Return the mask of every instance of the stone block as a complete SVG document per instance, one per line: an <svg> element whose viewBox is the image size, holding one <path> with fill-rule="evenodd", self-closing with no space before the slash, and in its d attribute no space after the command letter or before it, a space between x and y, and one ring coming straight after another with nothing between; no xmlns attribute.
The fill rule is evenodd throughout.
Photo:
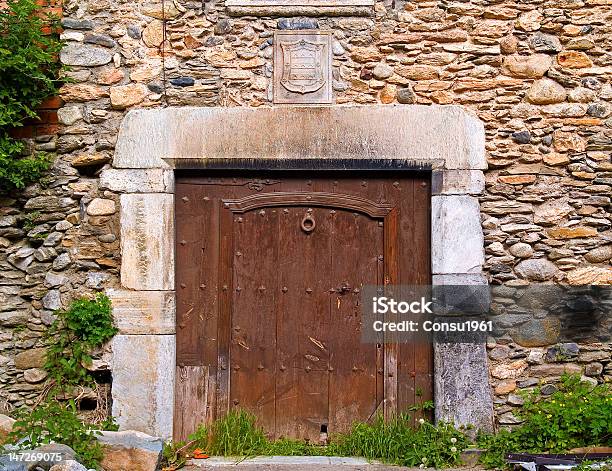
<svg viewBox="0 0 612 471"><path fill-rule="evenodd" d="M111 367L113 374L112 393L113 401L112 414L116 419L121 430L133 430L168 439L172 434L172 421L174 405L175 335L116 335L112 341L112 358Z"/></svg>
<svg viewBox="0 0 612 471"><path fill-rule="evenodd" d="M149 471L157 469L160 461L163 447L163 439L151 436L141 432L129 430L118 432L104 431L101 435L97 436L97 440L102 444L104 454L101 464L102 468L107 471L122 471L126 470L135 471Z"/></svg>
<svg viewBox="0 0 612 471"><path fill-rule="evenodd" d="M121 334L139 335L146 334L175 334L175 299L174 292L168 291L129 291L109 289L106 294L112 299L114 321Z"/></svg>
<svg viewBox="0 0 612 471"><path fill-rule="evenodd" d="M479 170L434 170L432 173L432 195L477 195L483 193L485 186L485 182L484 173Z"/></svg>
<svg viewBox="0 0 612 471"><path fill-rule="evenodd" d="M484 147L485 137L483 123L462 106L384 105L380 106L304 107L260 108L175 108L131 111L122 122L113 163L116 168L166 168L164 160L175 168L206 168L208 159L251 159L255 156L270 159L373 159L378 160L405 159L407 163L434 168L483 170L487 167Z"/></svg>
<svg viewBox="0 0 612 471"><path fill-rule="evenodd" d="M432 196L432 274L444 274L481 273L484 261L484 240L480 220L479 204L476 197L454 195L452 196Z"/></svg>
<svg viewBox="0 0 612 471"><path fill-rule="evenodd" d="M171 170L155 169L107 169L102 172L100 176L100 188L122 193L174 193L174 175Z"/></svg>
<svg viewBox="0 0 612 471"><path fill-rule="evenodd" d="M173 244L174 226L174 196L170 194L148 194L122 194L120 200L121 208L121 249L122 253L121 280L122 286L129 289L139 290L168 291L174 289L174 248Z"/></svg>
<svg viewBox="0 0 612 471"><path fill-rule="evenodd" d="M493 431L493 403L491 389L489 385L488 363L485 344L455 344L435 343L434 348L434 371L436 371L434 386L435 408L435 415L436 421L441 421L453 422L456 426L471 425L480 430Z"/></svg>

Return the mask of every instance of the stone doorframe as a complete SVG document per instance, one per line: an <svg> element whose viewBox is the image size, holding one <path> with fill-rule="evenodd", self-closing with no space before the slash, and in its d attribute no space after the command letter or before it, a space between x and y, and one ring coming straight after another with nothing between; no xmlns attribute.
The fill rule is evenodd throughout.
<svg viewBox="0 0 612 471"><path fill-rule="evenodd" d="M210 167L211 162L222 162L231 167L231 162L259 159L323 162L332 159L371 162L384 169L386 160L401 161L415 169L432 170L431 247L433 283L438 285L487 284L482 272L484 245L477 196L484 190L485 138L483 123L460 106L382 105L378 106L290 107L253 109L247 108L173 108L130 111L121 125L112 168L101 172L100 187L120 194L121 251L121 289L109 290L119 334L112 341L113 413L122 429L133 429L166 438L172 437L175 369L174 169L201 169ZM445 344L434 347L434 390L436 419L491 430L493 426L493 408L485 345Z"/></svg>

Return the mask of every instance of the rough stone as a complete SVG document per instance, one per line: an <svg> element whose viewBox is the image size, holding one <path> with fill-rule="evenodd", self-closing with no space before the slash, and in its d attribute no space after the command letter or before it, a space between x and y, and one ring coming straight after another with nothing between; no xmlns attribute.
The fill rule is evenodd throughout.
<svg viewBox="0 0 612 471"><path fill-rule="evenodd" d="M45 308L51 310L56 310L61 309L62 303L60 293L58 290L50 290L42 299L42 303Z"/></svg>
<svg viewBox="0 0 612 471"><path fill-rule="evenodd" d="M112 61L112 53L106 49L96 47L83 44L70 43L63 48L60 54L60 59L63 64L70 66L76 66L93 67L107 64Z"/></svg>
<svg viewBox="0 0 612 471"><path fill-rule="evenodd" d="M547 317L543 319L534 319L514 329L511 333L512 339L518 344L524 347L537 347L551 345L557 342L559 338L561 325L558 317Z"/></svg>
<svg viewBox="0 0 612 471"><path fill-rule="evenodd" d="M162 43L164 38L163 21L153 20L144 29L142 33L142 39L145 44L150 47L159 47Z"/></svg>
<svg viewBox="0 0 612 471"><path fill-rule="evenodd" d="M561 227L547 230L549 237L556 239L570 239L590 237L597 235L597 230L592 227L573 226L571 227Z"/></svg>
<svg viewBox="0 0 612 471"><path fill-rule="evenodd" d="M80 106L67 106L69 107L64 107L58 110L58 119L60 123L69 126L75 123L83 118L82 111Z"/></svg>
<svg viewBox="0 0 612 471"><path fill-rule="evenodd" d="M85 30L90 30L94 28L94 23L90 20L86 19L66 18L62 18L61 24L64 29Z"/></svg>
<svg viewBox="0 0 612 471"><path fill-rule="evenodd" d="M100 465L107 471L122 471L126 470L135 471L148 471L157 469L161 458L163 446L163 440L137 431L128 430L126 431L114 432L104 431L97 438L98 442L102 444L104 455Z"/></svg>
<svg viewBox="0 0 612 471"><path fill-rule="evenodd" d="M580 366L570 363L566 363L564 364L550 364L536 365L531 368L531 375L538 377L543 377L560 376L565 373L570 374L579 374L582 372L582 368Z"/></svg>
<svg viewBox="0 0 612 471"><path fill-rule="evenodd" d="M543 78L533 83L526 96L527 100L531 103L536 104L550 104L563 102L567 95L564 87L558 83L548 78Z"/></svg>
<svg viewBox="0 0 612 471"><path fill-rule="evenodd" d="M573 209L568 203L568 199L553 199L536 207L534 211L534 223L548 225L556 224L563 220L567 216L572 213Z"/></svg>
<svg viewBox="0 0 612 471"><path fill-rule="evenodd" d="M39 368L32 368L24 371L24 376L25 380L29 383L38 383L44 380L48 375L47 371L43 369Z"/></svg>
<svg viewBox="0 0 612 471"><path fill-rule="evenodd" d="M608 267L600 267L593 266L589 267L583 267L570 271L567 275L567 280L570 285L612 285L612 268Z"/></svg>
<svg viewBox="0 0 612 471"><path fill-rule="evenodd" d="M559 53L557 57L557 61L562 67L575 69L576 68L585 68L592 67L593 63L590 59L584 52L580 51L571 51L564 51Z"/></svg>
<svg viewBox="0 0 612 471"><path fill-rule="evenodd" d="M562 51L562 46L560 40L555 36L539 33L537 33L530 37L529 43L532 49L537 52L550 53L554 53Z"/></svg>
<svg viewBox="0 0 612 471"><path fill-rule="evenodd" d="M551 279L558 273L558 269L555 264L545 259L530 259L521 261L515 268L516 273L521 277L534 281L545 281Z"/></svg>
<svg viewBox="0 0 612 471"><path fill-rule="evenodd" d="M116 109L124 109L142 102L148 94L148 88L144 85L139 83L137 84L132 84L121 86L111 87L110 92L110 98L112 107Z"/></svg>
<svg viewBox="0 0 612 471"><path fill-rule="evenodd" d="M60 463L53 465L48 471L87 471L87 468L78 462L73 460L67 460Z"/></svg>
<svg viewBox="0 0 612 471"><path fill-rule="evenodd" d="M548 55L542 54L534 54L529 56L513 55L505 57L502 71L503 73L514 77L525 78L542 78L544 75L552 65L552 60Z"/></svg>
<svg viewBox="0 0 612 471"><path fill-rule="evenodd" d="M78 155L71 163L72 166L76 168L84 168L94 166L100 166L105 164L109 162L110 158L108 155L95 153L96 154L86 154Z"/></svg>
<svg viewBox="0 0 612 471"><path fill-rule="evenodd" d="M530 258L534 253L533 249L529 244L523 243L518 243L513 245L509 248L509 252L516 257L521 258Z"/></svg>
<svg viewBox="0 0 612 471"><path fill-rule="evenodd" d="M591 250L584 256L587 261L593 263L603 263L612 259L612 245L606 245Z"/></svg>
<svg viewBox="0 0 612 471"><path fill-rule="evenodd" d="M46 349L42 348L35 348L17 354L14 359L15 367L22 370L25 370L33 368L40 368L44 366L45 361Z"/></svg>
<svg viewBox="0 0 612 471"><path fill-rule="evenodd" d="M114 200L99 198L95 198L87 207L87 214L91 216L102 216L111 215L116 212L116 204Z"/></svg>
<svg viewBox="0 0 612 471"><path fill-rule="evenodd" d="M5 415L0 414L0 441L3 441L12 430L15 422L15 420Z"/></svg>
<svg viewBox="0 0 612 471"><path fill-rule="evenodd" d="M580 136L573 133L562 131L557 129L553 134L553 144L555 148L558 152L569 152L567 151L584 152L586 149L586 143L584 139Z"/></svg>
<svg viewBox="0 0 612 471"><path fill-rule="evenodd" d="M389 78L393 75L393 67L385 63L378 63L372 71L373 76L377 79L382 80Z"/></svg>

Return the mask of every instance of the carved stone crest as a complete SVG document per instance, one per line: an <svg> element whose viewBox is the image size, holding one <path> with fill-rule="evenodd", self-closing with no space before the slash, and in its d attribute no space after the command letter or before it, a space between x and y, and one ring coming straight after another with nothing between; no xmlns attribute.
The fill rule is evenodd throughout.
<svg viewBox="0 0 612 471"><path fill-rule="evenodd" d="M276 31L274 41L274 103L309 104L326 104L331 103L331 68L330 33L306 30L307 31Z"/></svg>

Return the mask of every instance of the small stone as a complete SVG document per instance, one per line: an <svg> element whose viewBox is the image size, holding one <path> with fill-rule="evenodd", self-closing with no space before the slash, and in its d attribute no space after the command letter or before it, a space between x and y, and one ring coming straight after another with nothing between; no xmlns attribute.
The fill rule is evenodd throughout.
<svg viewBox="0 0 612 471"><path fill-rule="evenodd" d="M64 29L87 30L91 30L94 28L94 24L91 20L67 18L62 18L61 24Z"/></svg>
<svg viewBox="0 0 612 471"><path fill-rule="evenodd" d="M509 175L507 176L500 176L499 181L506 184L515 185L521 185L533 183L536 179L536 175Z"/></svg>
<svg viewBox="0 0 612 471"><path fill-rule="evenodd" d="M518 360L508 364L504 364L498 365L492 368L491 374L494 378L501 379L510 379L515 378L519 376L524 372L528 365L525 360Z"/></svg>
<svg viewBox="0 0 612 471"><path fill-rule="evenodd" d="M573 374L579 374L583 371L581 367L575 364L571 363L565 363L561 364L546 364L533 366L531 370L531 375L538 377L557 377L562 375L565 373L572 375Z"/></svg>
<svg viewBox="0 0 612 471"><path fill-rule="evenodd" d="M110 278L109 274L102 272L87 272L86 286L93 289L99 289L103 288L104 283L106 283Z"/></svg>
<svg viewBox="0 0 612 471"><path fill-rule="evenodd" d="M175 18L180 15L181 11L185 11L185 8L181 6L176 2L160 2L158 3L152 3L146 4L142 6L141 11L144 15L161 20L170 20Z"/></svg>
<svg viewBox="0 0 612 471"><path fill-rule="evenodd" d="M87 214L91 216L102 216L111 215L116 212L116 205L115 201L108 199L96 198L87 206Z"/></svg>
<svg viewBox="0 0 612 471"><path fill-rule="evenodd" d="M536 33L530 38L529 43L532 49L537 52L550 53L556 53L562 51L562 46L560 40L555 36L540 33Z"/></svg>
<svg viewBox="0 0 612 471"><path fill-rule="evenodd" d="M54 261L52 266L54 270L59 271L63 270L69 266L72 262L72 261L69 254L65 252L65 253L60 254Z"/></svg>
<svg viewBox="0 0 612 471"><path fill-rule="evenodd" d="M499 382L497 386L495 388L495 394L500 395L504 395L516 390L517 386L517 384L515 380L504 380Z"/></svg>
<svg viewBox="0 0 612 471"><path fill-rule="evenodd" d="M393 74L393 68L389 65L385 63L380 63L376 65L372 71L373 76L377 79L382 80L383 80L392 76Z"/></svg>
<svg viewBox="0 0 612 471"><path fill-rule="evenodd" d="M33 368L42 368L44 365L46 357L46 349L42 348L36 348L24 351L16 355L14 359L14 363L16 368L21 370L25 370Z"/></svg>
<svg viewBox="0 0 612 471"><path fill-rule="evenodd" d="M610 115L612 108L605 103L601 102L599 103L590 104L587 110L587 115L599 118L605 118Z"/></svg>
<svg viewBox="0 0 612 471"><path fill-rule="evenodd" d="M569 360L573 359L577 357L579 353L579 346L575 343L564 343L562 344L556 345L548 349L546 353L545 358L547 362L560 362Z"/></svg>
<svg viewBox="0 0 612 471"><path fill-rule="evenodd" d="M60 309L62 305L60 293L58 290L50 290L41 300L43 305L46 309L54 311Z"/></svg>
<svg viewBox="0 0 612 471"><path fill-rule="evenodd" d="M82 111L80 106L70 106L61 108L57 111L59 123L69 126L75 123L83 118Z"/></svg>
<svg viewBox="0 0 612 471"><path fill-rule="evenodd" d="M518 43L518 39L513 35L509 35L504 37L500 41L500 49L503 54L512 54L517 52Z"/></svg>
<svg viewBox="0 0 612 471"><path fill-rule="evenodd" d="M592 67L593 64L589 57L583 52L579 51L564 51L559 53L557 57L557 61L562 67L567 68L585 68Z"/></svg>
<svg viewBox="0 0 612 471"><path fill-rule="evenodd" d="M569 205L567 199L553 199L536 207L534 211L534 223L539 224L551 225L559 222L573 211L573 207Z"/></svg>
<svg viewBox="0 0 612 471"><path fill-rule="evenodd" d="M411 104L415 103L416 99L416 96L412 89L408 87L404 88L402 88L398 89L396 98L399 103L404 104Z"/></svg>
<svg viewBox="0 0 612 471"><path fill-rule="evenodd" d="M34 384L34 383L38 383L44 380L48 375L47 371L43 369L39 368L32 368L24 371L24 378L26 382Z"/></svg>
<svg viewBox="0 0 612 471"><path fill-rule="evenodd" d="M86 467L74 460L66 460L54 465L48 471L88 471Z"/></svg>
<svg viewBox="0 0 612 471"><path fill-rule="evenodd" d="M84 168L94 166L100 166L105 164L110 161L110 157L106 155L102 154L84 154L76 157L71 163L72 166L76 168Z"/></svg>
<svg viewBox="0 0 612 471"><path fill-rule="evenodd" d="M592 267L586 267L578 268L569 272L567 275L567 281L571 286L594 285L607 285L612 284L612 268L591 266Z"/></svg>
<svg viewBox="0 0 612 471"><path fill-rule="evenodd" d="M153 20L147 25L143 31L142 35L142 39L145 44L149 47L158 47L162 44L164 37L164 33L163 22L158 20Z"/></svg>
<svg viewBox="0 0 612 471"><path fill-rule="evenodd" d="M214 28L214 34L218 36L220 36L228 34L232 31L232 24L230 20L226 19L220 19L216 24Z"/></svg>
<svg viewBox="0 0 612 471"><path fill-rule="evenodd" d="M515 55L505 57L502 70L504 74L522 78L542 78L544 75L552 65L552 60L548 55L542 54L535 54L527 56Z"/></svg>
<svg viewBox="0 0 612 471"><path fill-rule="evenodd" d="M510 394L507 399L507 403L514 406L518 406L523 405L525 401L524 400L521 396L514 394Z"/></svg>
<svg viewBox="0 0 612 471"><path fill-rule="evenodd" d="M89 33L84 36L84 42L86 43L100 45L105 47L112 48L118 44L109 36L104 34L97 34Z"/></svg>
<svg viewBox="0 0 612 471"><path fill-rule="evenodd" d="M350 53L353 60L360 63L371 62L377 62L382 59L382 55L377 48L373 47L355 47Z"/></svg>
<svg viewBox="0 0 612 471"><path fill-rule="evenodd" d="M601 363L595 362L596 363L591 363L585 366L585 375L588 376L599 376L603 371L603 366Z"/></svg>
<svg viewBox="0 0 612 471"><path fill-rule="evenodd" d="M565 154L562 154L553 152L544 155L543 160L546 165L555 166L567 165L570 161L569 157Z"/></svg>
<svg viewBox="0 0 612 471"><path fill-rule="evenodd" d="M593 263L603 263L612 260L612 245L606 245L591 250L586 254L584 256L587 261Z"/></svg>
<svg viewBox="0 0 612 471"><path fill-rule="evenodd" d="M576 133L557 130L553 134L553 144L555 149L559 152L569 152L567 151L584 152L586 149L586 143L584 139L580 135L579 137Z"/></svg>
<svg viewBox="0 0 612 471"><path fill-rule="evenodd" d="M571 227L563 227L551 229L548 230L548 236L555 239L572 239L579 238L592 237L597 235L597 230L591 227L577 226Z"/></svg>
<svg viewBox="0 0 612 471"><path fill-rule="evenodd" d="M515 271L520 277L534 281L545 281L554 277L559 271L555 264L545 259L531 259L522 261L515 267Z"/></svg>
<svg viewBox="0 0 612 471"><path fill-rule="evenodd" d="M501 425L515 425L519 424L523 422L520 418L516 417L512 412L507 412L498 417L498 423Z"/></svg>
<svg viewBox="0 0 612 471"><path fill-rule="evenodd" d="M526 95L527 101L534 104L551 104L563 102L566 98L567 94L564 87L558 83L548 78L543 78L534 82Z"/></svg>
<svg viewBox="0 0 612 471"><path fill-rule="evenodd" d="M386 84L380 93L380 99L383 104L389 104L394 102L397 94L397 86L392 84Z"/></svg>
<svg viewBox="0 0 612 471"><path fill-rule="evenodd" d="M112 61L112 54L108 50L92 46L81 44L70 43L61 50L60 59L63 64L73 66L93 67L107 64Z"/></svg>
<svg viewBox="0 0 612 471"><path fill-rule="evenodd" d="M0 442L3 442L4 440L12 431L15 420L10 417L6 416L7 415L0 414Z"/></svg>
<svg viewBox="0 0 612 471"><path fill-rule="evenodd" d="M556 386L552 384L544 384L540 389L541 394L545 396L548 396L553 394L558 390Z"/></svg>
<svg viewBox="0 0 612 471"><path fill-rule="evenodd" d="M61 275L51 272L47 272L45 276L45 282L48 286L53 287L58 287L67 284L69 280L66 276Z"/></svg>
<svg viewBox="0 0 612 471"><path fill-rule="evenodd" d="M528 258L532 257L534 252L532 247L528 244L522 242L513 245L509 248L509 252L516 257L521 258Z"/></svg>
<svg viewBox="0 0 612 471"><path fill-rule="evenodd" d="M542 22L544 18L542 14L539 9L533 9L533 10L522 13L519 17L516 22L516 27L525 31L529 32L539 30Z"/></svg>
<svg viewBox="0 0 612 471"><path fill-rule="evenodd" d="M108 96L108 92L105 88L93 85L83 84L65 84L60 89L60 95L63 100L67 102L77 101L78 102L96 100Z"/></svg>
<svg viewBox="0 0 612 471"><path fill-rule="evenodd" d="M142 84L130 84L128 85L112 87L110 90L110 98L112 107L116 109L124 109L142 102L148 94L148 88Z"/></svg>
<svg viewBox="0 0 612 471"><path fill-rule="evenodd" d="M142 35L142 31L139 25L131 24L133 25L128 25L127 29L127 33L130 38L139 40L140 39Z"/></svg>
<svg viewBox="0 0 612 471"><path fill-rule="evenodd" d="M173 85L179 87L187 87L192 86L195 84L195 80L193 78L189 77L178 77L180 78L171 79L170 82Z"/></svg>
<svg viewBox="0 0 612 471"><path fill-rule="evenodd" d="M528 144L531 140L531 135L529 131L525 130L526 131L520 131L512 133L512 139L516 142L522 144Z"/></svg>

